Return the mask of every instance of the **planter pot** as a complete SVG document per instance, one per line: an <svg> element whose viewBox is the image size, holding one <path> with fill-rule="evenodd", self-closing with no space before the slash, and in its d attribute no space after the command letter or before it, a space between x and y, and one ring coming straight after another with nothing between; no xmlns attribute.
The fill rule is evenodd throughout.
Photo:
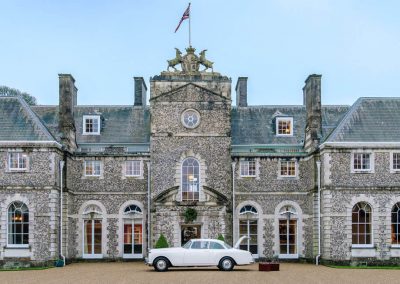
<svg viewBox="0 0 400 284"><path fill-rule="evenodd" d="M260 262L259 265L259 271L279 271L279 263L272 263L264 262Z"/></svg>

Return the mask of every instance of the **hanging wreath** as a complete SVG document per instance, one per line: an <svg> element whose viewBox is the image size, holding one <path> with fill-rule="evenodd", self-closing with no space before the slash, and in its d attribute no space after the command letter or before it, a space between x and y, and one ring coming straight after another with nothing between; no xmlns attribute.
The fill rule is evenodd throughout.
<svg viewBox="0 0 400 284"><path fill-rule="evenodd" d="M194 221L195 219L196 221L197 215L197 211L193 208L187 208L185 212L184 213L184 218L186 223L189 223Z"/></svg>

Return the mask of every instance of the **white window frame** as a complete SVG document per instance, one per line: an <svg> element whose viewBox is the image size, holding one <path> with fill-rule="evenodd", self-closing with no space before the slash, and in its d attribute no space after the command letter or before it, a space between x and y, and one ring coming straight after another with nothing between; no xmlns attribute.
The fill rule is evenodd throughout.
<svg viewBox="0 0 400 284"><path fill-rule="evenodd" d="M181 193L180 197L181 201L200 201L201 189L201 166L200 162L197 158L190 156L188 157L186 157L181 163L181 167L180 171L181 177L180 185L181 189L180 188ZM184 179L183 168L185 161L189 159L192 159L196 161L198 164L198 168L199 172L198 175L198 179L199 180L193 179L193 188L196 184L197 190L198 191L184 191L183 188ZM192 200L188 199L183 199L183 194L188 192L194 192L192 193L198 192L198 199L194 198L195 195L193 193L193 198Z"/></svg>
<svg viewBox="0 0 400 284"><path fill-rule="evenodd" d="M400 169L394 169L394 154L400 155L400 151L393 151L391 152L390 153L390 173L400 173Z"/></svg>
<svg viewBox="0 0 400 284"><path fill-rule="evenodd" d="M83 135L100 135L101 124L101 120L99 115L84 115L83 118L83 128L82 126L83 131ZM96 119L98 122L98 128L96 132L88 132L86 128L86 120L88 119Z"/></svg>
<svg viewBox="0 0 400 284"><path fill-rule="evenodd" d="M257 175L257 160L254 158L249 158L247 159L241 159L239 165L239 171L240 177L256 177ZM250 172L250 162L253 162L254 164L254 175L251 175ZM244 167L247 163L247 174L242 174L242 167Z"/></svg>
<svg viewBox="0 0 400 284"><path fill-rule="evenodd" d="M281 207L281 210L280 209L277 225L278 223L278 247L279 253L278 258L281 259L298 259L299 257L300 241L300 233L299 228L300 230L299 222L300 224L300 218L298 215L298 213L294 207L295 206L289 205L288 205ZM290 220L296 220L296 230L295 239L296 237L295 245L296 253L294 254L286 253L288 254L282 254L280 248L280 244L281 246L280 240L279 221L282 220L286 220L286 225L288 225L289 219L288 214L289 214L294 217L290 218ZM286 207L292 207L293 211L289 210L282 211ZM289 235L289 231L287 231L287 236Z"/></svg>
<svg viewBox="0 0 400 284"><path fill-rule="evenodd" d="M8 155L8 170L11 171L15 172L16 171L26 171L28 170L29 158L28 154L21 152L9 152ZM18 167L16 168L11 167L12 163L11 160L11 156L13 155L17 155L17 161ZM20 167L20 157L21 155L24 160L25 158L25 167Z"/></svg>
<svg viewBox="0 0 400 284"><path fill-rule="evenodd" d="M103 168L102 161L98 160L85 160L84 163L84 176L87 177L98 177L102 176L102 172ZM100 167L99 174L87 174L86 168L88 163L99 163L99 169ZM94 168L94 165L91 166Z"/></svg>
<svg viewBox="0 0 400 284"><path fill-rule="evenodd" d="M280 159L278 165L278 178L281 179L290 179L297 178L298 176L298 161L296 160L290 160ZM295 174L293 175L282 175L281 172L282 163L287 163L290 162L294 162L295 164Z"/></svg>
<svg viewBox="0 0 400 284"><path fill-rule="evenodd" d="M351 216L351 247L357 249L364 248L369 249L374 247L374 223L373 219L374 215L373 208L371 204L365 201L359 201L355 203L354 203L353 207L352 207L350 212ZM353 244L352 237L353 239L353 225L356 224L360 224L359 222L355 223L356 222L353 223L352 217L353 211L354 206L355 206L360 203L364 203L367 204L370 208L370 223L369 223L371 227L370 231L369 235L370 234L371 243L369 244ZM360 223L362 224L367 224L367 223ZM360 235L360 232L358 232L358 235Z"/></svg>
<svg viewBox="0 0 400 284"><path fill-rule="evenodd" d="M82 258L87 259L99 259L103 258L103 254L104 246L103 248L104 236L104 232L103 228L104 224L103 218L89 218L85 217L84 219L83 217L82 238ZM101 252L100 254L96 253L94 253L94 249L92 246L92 249L93 253L85 253L85 221L90 221L92 224L91 241L91 245L94 246L94 225L95 221L100 221L101 223Z"/></svg>
<svg viewBox="0 0 400 284"><path fill-rule="evenodd" d="M281 136L285 137L289 136L293 136L294 129L293 124L293 117L277 117L276 120L276 136ZM279 131L279 122L280 122L283 121L290 122L290 133L288 134L280 134Z"/></svg>
<svg viewBox="0 0 400 284"><path fill-rule="evenodd" d="M374 152L368 151L356 151L351 153L351 173L374 173L374 163L375 157ZM355 169L354 167L354 163L355 155L359 155L357 154L369 154L369 160L370 164L369 165L369 169Z"/></svg>
<svg viewBox="0 0 400 284"><path fill-rule="evenodd" d="M143 162L140 160L129 160L125 161L125 176L130 177L141 177L143 172ZM139 163L139 174L135 175L136 174L129 174L128 171L128 164L131 163L132 163L132 167L135 163ZM134 173L134 168L132 168L132 170Z"/></svg>
<svg viewBox="0 0 400 284"><path fill-rule="evenodd" d="M9 248L29 248L30 246L30 236L29 238L31 228L30 223L31 218L29 209L25 202L15 201L13 202L11 202L7 208L7 215L6 231L6 247ZM16 202L19 202L26 206L28 211L28 215L29 221L27 222L28 224L28 244L13 244L9 243L9 233L10 235L9 227L10 223L9 216L9 209L12 204Z"/></svg>

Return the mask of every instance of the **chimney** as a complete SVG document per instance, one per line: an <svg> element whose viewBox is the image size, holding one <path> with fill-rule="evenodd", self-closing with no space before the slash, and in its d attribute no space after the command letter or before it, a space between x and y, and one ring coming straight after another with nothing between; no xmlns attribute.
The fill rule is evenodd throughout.
<svg viewBox="0 0 400 284"><path fill-rule="evenodd" d="M303 88L303 105L305 105L306 109L307 116L306 121L306 129L305 146L306 150L313 150L317 146L322 135L322 122L321 99L321 75L313 74L309 75L305 82L305 86Z"/></svg>
<svg viewBox="0 0 400 284"><path fill-rule="evenodd" d="M134 98L134 106L145 106L146 104L146 97L147 87L143 78L144 77L134 77L134 93L135 91Z"/></svg>
<svg viewBox="0 0 400 284"><path fill-rule="evenodd" d="M247 107L247 83L248 77L239 77L237 82L235 90L236 90L236 103L237 107Z"/></svg>
<svg viewBox="0 0 400 284"><path fill-rule="evenodd" d="M76 144L75 133L74 112L74 108L77 104L77 89L75 86L75 79L69 74L59 74L59 129L61 133L61 142L66 146L68 150L74 151L77 147Z"/></svg>

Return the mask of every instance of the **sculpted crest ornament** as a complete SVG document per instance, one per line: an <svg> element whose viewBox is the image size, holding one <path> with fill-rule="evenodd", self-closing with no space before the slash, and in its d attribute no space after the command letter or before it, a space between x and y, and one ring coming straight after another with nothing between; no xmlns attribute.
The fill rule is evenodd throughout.
<svg viewBox="0 0 400 284"><path fill-rule="evenodd" d="M173 68L174 72L189 73L193 73L204 72L210 68L213 73L213 62L206 59L205 54L206 50L200 51L199 56L195 54L195 48L191 47L186 48L186 53L183 57L181 51L177 48L175 48L176 52L176 58L169 60L167 60L168 64L167 70L170 71L170 68ZM181 71L174 66L181 64ZM206 68L200 71L200 65L202 65Z"/></svg>

